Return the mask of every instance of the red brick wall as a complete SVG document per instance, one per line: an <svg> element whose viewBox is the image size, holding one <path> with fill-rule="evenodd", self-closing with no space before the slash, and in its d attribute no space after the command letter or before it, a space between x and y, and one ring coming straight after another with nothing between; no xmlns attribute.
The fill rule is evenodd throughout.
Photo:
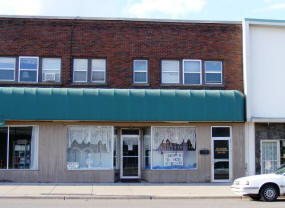
<svg viewBox="0 0 285 208"><path fill-rule="evenodd" d="M234 89L243 91L242 63L242 28L241 24L223 24L168 22L153 22L102 20L65 20L43 19L0 18L0 56L25 56L58 57L62 57L62 83L57 86L70 87L98 87L121 88L139 88L139 87L132 84L132 60L135 58L145 58L149 60L149 64L150 86L139 86L142 88L170 88L193 89L226 89L230 90ZM161 59L191 59L214 60L222 60L224 69L224 86L215 87L203 86L161 86L161 70L160 65ZM88 85L76 85L72 84L72 57L107 58L107 85L102 86ZM0 86L11 86L28 85L19 83L0 83ZM31 86L51 86L38 83Z"/></svg>

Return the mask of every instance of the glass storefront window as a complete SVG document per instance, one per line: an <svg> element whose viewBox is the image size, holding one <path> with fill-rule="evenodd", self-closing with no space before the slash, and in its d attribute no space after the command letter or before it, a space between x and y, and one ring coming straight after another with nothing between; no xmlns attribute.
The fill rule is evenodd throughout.
<svg viewBox="0 0 285 208"><path fill-rule="evenodd" d="M285 140L280 140L280 163L282 165L280 166L285 165Z"/></svg>
<svg viewBox="0 0 285 208"><path fill-rule="evenodd" d="M71 170L74 169L113 169L113 127L109 126L72 126L68 128L68 136L67 140L68 145L67 150L67 169Z"/></svg>
<svg viewBox="0 0 285 208"><path fill-rule="evenodd" d="M148 128L144 130L143 142L144 152L144 168L146 169L150 169L151 151L151 128Z"/></svg>
<svg viewBox="0 0 285 208"><path fill-rule="evenodd" d="M0 127L0 151L1 149L0 158L0 169L36 169L37 165L36 144L36 139L35 128L31 126L27 127Z"/></svg>
<svg viewBox="0 0 285 208"><path fill-rule="evenodd" d="M190 127L153 127L152 130L152 169L193 169L197 168L197 163L196 140L196 128Z"/></svg>

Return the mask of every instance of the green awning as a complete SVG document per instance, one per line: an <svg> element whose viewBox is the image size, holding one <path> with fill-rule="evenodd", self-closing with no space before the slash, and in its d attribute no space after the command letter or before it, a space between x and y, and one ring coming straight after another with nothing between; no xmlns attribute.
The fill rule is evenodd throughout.
<svg viewBox="0 0 285 208"><path fill-rule="evenodd" d="M63 88L30 88L0 87L0 120L32 120L45 121L49 120L82 121L139 121L143 122L152 121L166 121L201 122L211 121L244 122L244 95L238 91L226 90L172 90L150 89L85 89Z"/></svg>

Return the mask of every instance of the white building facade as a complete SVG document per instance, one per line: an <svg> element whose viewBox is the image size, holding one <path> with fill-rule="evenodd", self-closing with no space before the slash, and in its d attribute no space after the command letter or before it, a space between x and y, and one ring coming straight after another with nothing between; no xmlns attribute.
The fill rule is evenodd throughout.
<svg viewBox="0 0 285 208"><path fill-rule="evenodd" d="M267 173L271 172L285 163L285 73L285 68L284 64L285 58L285 21L275 20L245 19L243 22L243 38L244 92L246 96L246 114L245 137L245 148L246 174L249 175Z"/></svg>

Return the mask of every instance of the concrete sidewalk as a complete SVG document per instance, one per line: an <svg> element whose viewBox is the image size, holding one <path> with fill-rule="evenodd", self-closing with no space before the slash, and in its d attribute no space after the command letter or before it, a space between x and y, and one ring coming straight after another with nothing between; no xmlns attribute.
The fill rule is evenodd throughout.
<svg viewBox="0 0 285 208"><path fill-rule="evenodd" d="M241 198L230 191L230 184L211 183L179 184L164 184L142 183L117 183L103 184L99 183L93 184L66 184L40 183L22 184L16 183L0 183L0 198L41 198L64 199L180 199L203 198Z"/></svg>

